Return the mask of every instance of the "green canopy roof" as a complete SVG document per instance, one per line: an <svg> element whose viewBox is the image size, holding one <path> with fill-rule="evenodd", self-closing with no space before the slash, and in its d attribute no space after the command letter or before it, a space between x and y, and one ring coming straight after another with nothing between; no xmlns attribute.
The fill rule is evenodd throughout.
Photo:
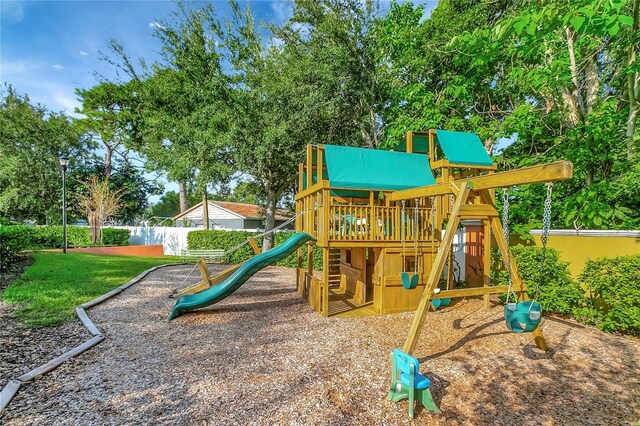
<svg viewBox="0 0 640 426"><path fill-rule="evenodd" d="M427 156L418 154L411 154L390 151L329 145L324 145L324 156L330 185L335 188L370 190L399 190L435 184Z"/></svg>
<svg viewBox="0 0 640 426"><path fill-rule="evenodd" d="M493 162L487 153L480 139L477 134L473 133L440 130L436 130L436 142L441 148L447 160L453 164L483 166L492 166ZM428 153L428 138L425 133L414 133L413 140L413 153ZM394 150L399 151L406 152L406 141L403 140Z"/></svg>
<svg viewBox="0 0 640 426"><path fill-rule="evenodd" d="M436 130L437 141L441 147L447 160L453 164L464 164L482 166L492 166L493 162L487 153L478 135L474 133L459 132L442 130Z"/></svg>

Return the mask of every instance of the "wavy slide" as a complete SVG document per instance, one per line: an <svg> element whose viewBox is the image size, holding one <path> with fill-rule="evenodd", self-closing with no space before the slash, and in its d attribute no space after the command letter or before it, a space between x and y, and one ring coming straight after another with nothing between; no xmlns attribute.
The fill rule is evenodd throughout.
<svg viewBox="0 0 640 426"><path fill-rule="evenodd" d="M203 291L199 293L182 297L177 300L167 320L171 320L178 316L184 311L202 308L218 302L224 299L233 293L246 282L249 278L262 269L283 259L295 251L307 242L314 240L312 236L306 233L295 233L282 244L268 251L255 256L244 263L228 278L216 286Z"/></svg>

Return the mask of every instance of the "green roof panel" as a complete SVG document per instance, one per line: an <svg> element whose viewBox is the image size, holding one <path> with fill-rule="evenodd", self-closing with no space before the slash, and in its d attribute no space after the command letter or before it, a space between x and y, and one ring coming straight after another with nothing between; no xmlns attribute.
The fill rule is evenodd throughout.
<svg viewBox="0 0 640 426"><path fill-rule="evenodd" d="M441 130L436 130L436 138L438 143L441 147L447 160L452 164L456 164L478 166L492 166L493 162L487 153L480 139L477 134L471 133Z"/></svg>
<svg viewBox="0 0 640 426"><path fill-rule="evenodd" d="M326 166L331 187L346 189L375 190L399 190L435 184L435 180L431 171L427 155L369 149L329 145L324 145Z"/></svg>

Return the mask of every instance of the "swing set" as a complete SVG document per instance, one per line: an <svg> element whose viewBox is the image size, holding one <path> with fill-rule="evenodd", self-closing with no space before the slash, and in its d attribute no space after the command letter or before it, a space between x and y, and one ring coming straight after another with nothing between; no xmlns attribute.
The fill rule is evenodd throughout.
<svg viewBox="0 0 640 426"><path fill-rule="evenodd" d="M326 145L307 145L306 163L299 164L298 191L294 198L297 212L296 231L308 233L315 239L315 250L309 245L306 250L297 249L296 289L315 311L324 316L364 316L413 311L415 315L402 349L392 356L395 382L389 396L393 401L411 397L431 405L427 379L419 375L419 364L411 358L416 349L428 312L451 305L454 299L482 296L484 308L489 308L491 295L507 295L504 313L506 326L514 333L531 332L538 347L546 351L547 345L540 327L542 311L538 298L545 274L530 293L520 276L509 247L508 228L509 203L508 192L501 222L495 203L495 190L522 185L561 181L573 177L572 163L564 161L499 172L476 134L431 129L425 132L408 132L403 140L393 151ZM466 226L471 221L478 224L479 273L475 282L463 288L454 282L454 264L458 250L467 248L453 241L461 223ZM507 283L491 286L490 253L494 242L501 253L509 279ZM550 219L551 185L545 198L542 272ZM314 271L314 251L322 256L322 270Z"/></svg>

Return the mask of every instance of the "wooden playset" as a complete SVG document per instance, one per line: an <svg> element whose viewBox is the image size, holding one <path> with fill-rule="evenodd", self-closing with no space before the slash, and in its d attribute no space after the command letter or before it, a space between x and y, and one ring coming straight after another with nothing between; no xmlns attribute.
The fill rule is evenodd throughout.
<svg viewBox="0 0 640 426"><path fill-rule="evenodd" d="M418 363L411 355L415 349L428 309L448 305L452 298L482 296L486 308L491 294L513 294L517 303L509 300L505 308L505 320L508 328L515 332L533 332L537 347L546 350L547 346L540 328L541 306L535 300L531 301L509 250L506 216L501 223L495 204L495 189L537 183L548 183L545 217L548 230L551 183L572 178L572 163L564 161L500 172L487 154L479 137L472 133L431 130L425 132L407 132L403 142L392 151L386 151L325 145L307 146L306 162L299 165L299 190L295 197L297 218L296 231L313 235L322 254L322 270L315 272L313 266L313 246L309 244L306 250L306 268L303 268L304 249L298 249L297 290L320 315L363 316L416 310L416 314L400 356L394 352L394 378L398 362L409 367L418 375ZM482 284L475 287L456 288L452 279L454 238L459 225L468 220L482 221ZM500 251L510 277L509 284L490 286L490 255L493 238ZM393 382L388 398L395 400L412 397L415 389L406 380ZM426 403L431 399L426 388L419 393Z"/></svg>

